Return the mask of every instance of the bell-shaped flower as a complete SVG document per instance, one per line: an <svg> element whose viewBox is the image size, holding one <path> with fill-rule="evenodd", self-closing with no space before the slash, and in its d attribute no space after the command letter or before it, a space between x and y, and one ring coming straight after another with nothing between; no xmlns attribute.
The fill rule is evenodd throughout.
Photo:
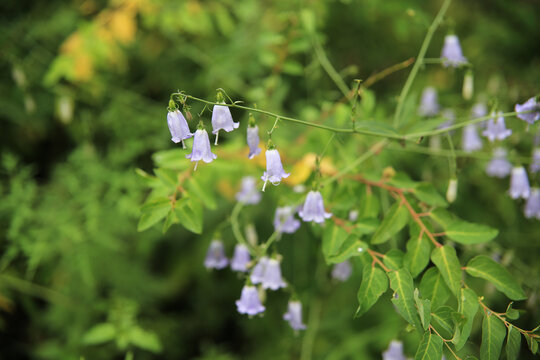
<svg viewBox="0 0 540 360"><path fill-rule="evenodd" d="M242 290L240 299L236 301L237 309L239 313L244 314L250 315L252 316L265 311L265 307L261 303L258 292L255 286L245 285Z"/></svg>
<svg viewBox="0 0 540 360"><path fill-rule="evenodd" d="M228 264L228 260L226 256L225 257L225 252L224 247L222 242L218 240L213 240L210 245L205 258L204 265L207 269L221 269L225 268Z"/></svg>
<svg viewBox="0 0 540 360"><path fill-rule="evenodd" d="M260 202L262 196L260 192L256 186L256 179L250 176L242 177L241 187L240 191L236 195L236 199L240 202L246 204L256 204Z"/></svg>
<svg viewBox="0 0 540 360"><path fill-rule="evenodd" d="M248 269L248 265L251 259L249 251L246 245L242 244L237 244L235 247L233 257L231 260L231 268L233 271L246 272Z"/></svg>
<svg viewBox="0 0 540 360"><path fill-rule="evenodd" d="M250 279L253 284L257 284L261 283L264 279L264 277L267 265L269 261L269 257L263 256L257 263L254 267L251 273L250 278Z"/></svg>
<svg viewBox="0 0 540 360"><path fill-rule="evenodd" d="M249 149L249 151L248 158L251 159L255 156L261 153L261 149L259 146L260 138L259 140L258 127L259 126L250 124L247 128L247 142Z"/></svg>
<svg viewBox="0 0 540 360"><path fill-rule="evenodd" d="M537 149L534 149L532 157L532 162L530 166L530 170L532 173L536 173L540 171L540 148L535 148Z"/></svg>
<svg viewBox="0 0 540 360"><path fill-rule="evenodd" d="M303 221L308 222L312 221L318 223L323 223L326 219L331 217L333 215L330 213L326 213L324 207L323 199L321 193L318 191L310 191L307 195L305 202L299 212L299 216L301 217Z"/></svg>
<svg viewBox="0 0 540 360"><path fill-rule="evenodd" d="M342 282L346 281L351 275L352 273L352 266L349 260L345 260L344 262L338 263L334 265L331 274L333 279L335 279Z"/></svg>
<svg viewBox="0 0 540 360"><path fill-rule="evenodd" d="M462 142L462 147L465 152L471 152L482 148L482 142L480 137L474 124L470 124L465 127L463 131Z"/></svg>
<svg viewBox="0 0 540 360"><path fill-rule="evenodd" d="M494 177L503 178L509 175L512 169L512 165L507 159L507 152L502 148L496 148L494 151L492 160L488 164L486 168L487 175Z"/></svg>
<svg viewBox="0 0 540 360"><path fill-rule="evenodd" d="M279 185L283 178L287 178L290 174L285 172L281 162L281 159L278 150L273 148L266 150L266 170L261 178L264 182L263 189L264 192L267 182L269 181L275 186Z"/></svg>
<svg viewBox="0 0 540 360"><path fill-rule="evenodd" d="M277 290L288 285L283 281L281 273L280 262L276 259L269 259L265 267L263 276L262 281L262 287L265 289Z"/></svg>
<svg viewBox="0 0 540 360"><path fill-rule="evenodd" d="M403 351L403 346L402 342L393 340L389 345L388 349L384 352L383 353L383 360L406 360L406 357Z"/></svg>
<svg viewBox="0 0 540 360"><path fill-rule="evenodd" d="M501 111L496 114L494 112L491 114L492 118L487 121L486 128L483 132L483 135L487 137L491 143L496 140L503 140L512 134L512 130L506 128L505 121ZM495 121L494 118L497 114L497 118Z"/></svg>
<svg viewBox="0 0 540 360"><path fill-rule="evenodd" d="M516 199L520 197L524 199L528 198L530 194L530 189L529 182L525 168L522 166L512 168L510 184L510 189L509 191L511 198Z"/></svg>
<svg viewBox="0 0 540 360"><path fill-rule="evenodd" d="M445 67L458 67L462 65L467 63L467 59L463 56L462 51L458 37L455 35L448 35L445 36L443 48L441 54L441 58Z"/></svg>
<svg viewBox="0 0 540 360"><path fill-rule="evenodd" d="M536 97L532 97L524 103L515 105L515 111L521 114L515 115L519 118L531 124L540 119L540 102L538 102ZM520 113L525 111L526 113Z"/></svg>
<svg viewBox="0 0 540 360"><path fill-rule="evenodd" d="M288 311L283 315L283 319L289 322L292 329L297 330L302 330L306 329L306 325L302 321L302 306L301 302L297 301L288 301Z"/></svg>
<svg viewBox="0 0 540 360"><path fill-rule="evenodd" d="M440 112L440 107L438 103L438 99L437 92L434 87L425 87L422 93L421 102L418 111L419 116L431 117L435 116Z"/></svg>
<svg viewBox="0 0 540 360"><path fill-rule="evenodd" d="M215 141L215 145L219 144L218 143L219 131L222 130L229 132L239 127L239 122L234 123L229 107L224 105L214 105L212 113L212 126L213 128L212 133L216 136Z"/></svg>
<svg viewBox="0 0 540 360"><path fill-rule="evenodd" d="M300 226L300 221L294 218L295 209L289 206L279 207L276 210L273 222L276 233L287 233L291 234L296 232Z"/></svg>
<svg viewBox="0 0 540 360"><path fill-rule="evenodd" d="M170 132L172 137L171 140L175 143L182 141L183 148L185 148L184 140L189 138L193 136L193 135L190 131L188 124L185 118L181 112L177 108L176 110L168 112L167 117L167 121Z"/></svg>
<svg viewBox="0 0 540 360"><path fill-rule="evenodd" d="M524 212L525 217L528 218L537 217L535 218L540 219L540 189L536 188L531 188L530 195L527 200L525 205Z"/></svg>
<svg viewBox="0 0 540 360"><path fill-rule="evenodd" d="M199 160L206 162L204 163L209 163L216 159L218 156L212 153L208 135L207 131L204 129L198 128L195 133L192 150L191 154L186 155L186 158L196 162L195 171Z"/></svg>

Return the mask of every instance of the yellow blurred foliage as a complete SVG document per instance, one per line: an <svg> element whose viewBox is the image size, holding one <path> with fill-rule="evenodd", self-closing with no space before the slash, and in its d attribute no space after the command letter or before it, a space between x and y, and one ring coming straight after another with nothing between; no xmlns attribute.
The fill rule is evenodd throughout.
<svg viewBox="0 0 540 360"><path fill-rule="evenodd" d="M305 182L315 169L316 162L317 156L315 153L307 153L301 160L294 165L290 176L283 181L288 184L294 186ZM337 171L332 162L330 158L323 158L320 167L321 173L326 174L331 174Z"/></svg>

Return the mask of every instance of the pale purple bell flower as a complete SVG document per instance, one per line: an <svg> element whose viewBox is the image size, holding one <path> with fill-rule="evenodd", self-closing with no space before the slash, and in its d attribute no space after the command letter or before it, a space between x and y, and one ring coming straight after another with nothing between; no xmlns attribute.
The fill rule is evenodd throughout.
<svg viewBox="0 0 540 360"><path fill-rule="evenodd" d="M482 134L488 138L490 142L497 140L503 140L508 137L512 134L512 130L506 128L505 122L502 111L498 111L497 114L493 113L491 114L492 118L487 121L486 128ZM493 119L497 116L496 120Z"/></svg>
<svg viewBox="0 0 540 360"><path fill-rule="evenodd" d="M352 272L352 266L349 260L345 260L344 262L338 263L334 265L331 273L332 277L333 278L339 281L344 282L351 276Z"/></svg>
<svg viewBox="0 0 540 360"><path fill-rule="evenodd" d="M436 89L432 87L425 87L422 93L421 102L418 111L419 116L431 117L435 116L439 113L440 109L438 102L438 98Z"/></svg>
<svg viewBox="0 0 540 360"><path fill-rule="evenodd" d="M394 340L393 339L389 345L388 349L382 354L383 356L383 360L406 360L406 357L403 351L403 346L402 342Z"/></svg>
<svg viewBox="0 0 540 360"><path fill-rule="evenodd" d="M300 226L300 221L294 218L295 211L293 207L289 206L279 207L276 210L273 223L277 233L287 233L291 234L296 232Z"/></svg>
<svg viewBox="0 0 540 360"><path fill-rule="evenodd" d="M253 284L257 284L261 283L264 279L264 277L267 265L269 261L269 257L263 256L257 263L254 267L251 273L250 278L250 279Z"/></svg>
<svg viewBox="0 0 540 360"><path fill-rule="evenodd" d="M463 56L462 51L458 37L455 35L449 35L445 36L443 48L441 53L441 57L443 60L443 67L458 67L462 65L467 63L467 59Z"/></svg>
<svg viewBox="0 0 540 360"><path fill-rule="evenodd" d="M261 199L262 195L259 191L256 186L256 179L250 176L242 177L241 187L240 191L236 195L236 200L242 203L254 205L259 203Z"/></svg>
<svg viewBox="0 0 540 360"><path fill-rule="evenodd" d="M307 194L305 202L299 212L299 216L301 217L303 221L308 222L312 221L318 223L324 223L325 219L331 218L332 214L330 213L326 213L324 207L323 199L321 193L318 191L311 191Z"/></svg>
<svg viewBox="0 0 540 360"><path fill-rule="evenodd" d="M247 128L247 143L249 147L249 151L248 158L251 159L255 156L261 153L261 149L259 145L260 140L258 132L258 128L257 124L252 126L250 124Z"/></svg>
<svg viewBox="0 0 540 360"><path fill-rule="evenodd" d="M246 272L248 269L248 265L251 259L250 255L249 250L246 245L242 244L237 244L235 247L233 256L230 266L233 271Z"/></svg>
<svg viewBox="0 0 540 360"><path fill-rule="evenodd" d="M261 313L265 311L265 307L261 303L257 289L253 286L245 285L242 290L240 299L236 301L237 309L239 313L244 314L250 315L252 316Z"/></svg>
<svg viewBox="0 0 540 360"><path fill-rule="evenodd" d="M279 288L283 288L288 285L283 281L281 272L280 263L277 259L269 259L265 267L262 281L262 285L263 289L279 290Z"/></svg>
<svg viewBox="0 0 540 360"><path fill-rule="evenodd" d="M532 158L532 162L530 166L530 170L532 173L536 173L540 171L540 148L535 148L533 152Z"/></svg>
<svg viewBox="0 0 540 360"><path fill-rule="evenodd" d="M527 200L525 206L524 210L524 214L526 218L530 218L534 217L538 219L540 219L540 189L536 188L532 187L534 188L531 188L530 195Z"/></svg>
<svg viewBox="0 0 540 360"><path fill-rule="evenodd" d="M505 149L501 148L496 148L493 153L493 157L488 164L486 168L487 175L494 177L503 178L509 175L512 169L512 165L507 159L507 153Z"/></svg>
<svg viewBox="0 0 540 360"><path fill-rule="evenodd" d="M193 135L190 131L188 124L185 118L181 112L177 108L176 110L168 112L167 117L167 121L170 132L172 137L171 139L175 144L181 141L184 149L185 147L184 140L192 137Z"/></svg>
<svg viewBox="0 0 540 360"><path fill-rule="evenodd" d="M212 113L212 126L213 128L212 133L216 135L215 142L214 146L218 144L219 131L222 130L229 132L239 127L239 122L234 123L229 107L224 105L214 105Z"/></svg>
<svg viewBox="0 0 540 360"><path fill-rule="evenodd" d="M202 160L206 163L210 163L218 157L212 153L209 139L207 131L204 129L197 129L195 133L194 138L192 150L191 154L186 155L186 158L196 162L194 170L197 168L198 161Z"/></svg>
<svg viewBox="0 0 540 360"><path fill-rule="evenodd" d="M225 255L225 250L222 242L218 240L213 240L210 245L205 258L204 265L207 269L221 269L225 268L228 264L228 260Z"/></svg>
<svg viewBox="0 0 540 360"><path fill-rule="evenodd" d="M531 112L516 115L519 119L523 120L531 124L540 119L540 104L537 100L536 97L532 97L522 104L515 104L515 112L522 112L529 111Z"/></svg>
<svg viewBox="0 0 540 360"><path fill-rule="evenodd" d="M471 110L471 114L473 118L478 118L483 117L487 115L487 107L485 103L481 102L479 102L474 105Z"/></svg>
<svg viewBox="0 0 540 360"><path fill-rule="evenodd" d="M530 194L530 189L529 182L525 168L523 166L519 166L512 169L510 184L510 189L509 191L511 198L516 199L520 197L524 199L528 198Z"/></svg>
<svg viewBox="0 0 540 360"><path fill-rule="evenodd" d="M283 167L279 153L277 149L274 148L266 150L266 170L261 178L264 182L262 191L264 191L267 183L269 181L275 186L279 185L283 178L287 178L290 174L285 172Z"/></svg>
<svg viewBox="0 0 540 360"><path fill-rule="evenodd" d="M464 129L462 135L462 147L465 152L470 152L478 150L482 148L482 142L480 137L478 134L475 124L468 124Z"/></svg>
<svg viewBox="0 0 540 360"><path fill-rule="evenodd" d="M300 301L288 301L288 311L283 315L283 319L289 322L292 329L297 330L302 330L306 329L306 325L302 321L302 305Z"/></svg>

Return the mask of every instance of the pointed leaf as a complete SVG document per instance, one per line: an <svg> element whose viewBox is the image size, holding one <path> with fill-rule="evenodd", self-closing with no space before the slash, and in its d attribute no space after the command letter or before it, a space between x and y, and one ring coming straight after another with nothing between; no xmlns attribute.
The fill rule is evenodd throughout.
<svg viewBox="0 0 540 360"><path fill-rule="evenodd" d="M519 331L515 329L511 324L508 328L507 338L506 345L506 350L507 360L516 360L518 359L521 343L521 335Z"/></svg>
<svg viewBox="0 0 540 360"><path fill-rule="evenodd" d="M401 315L420 332L421 326L414 303L414 292L413 279L409 272L404 269L399 269L401 270L389 272L388 276L390 280L390 285L395 293L392 301Z"/></svg>
<svg viewBox="0 0 540 360"><path fill-rule="evenodd" d="M428 329L431 321L431 303L429 299L420 299L419 296L419 290L415 288L414 294L414 298L423 328L426 330Z"/></svg>
<svg viewBox="0 0 540 360"><path fill-rule="evenodd" d="M450 295L450 291L446 285L445 282L440 273L435 267L430 267L425 273L421 281L419 288L423 298L426 298L430 300L432 309L435 309L444 304L448 299Z"/></svg>
<svg viewBox="0 0 540 360"><path fill-rule="evenodd" d="M431 316L432 324L441 335L446 339L450 339L454 333L455 326L454 317L453 315L455 311L451 307L447 306L441 306L433 311Z"/></svg>
<svg viewBox="0 0 540 360"><path fill-rule="evenodd" d="M444 207L448 206L448 204L444 198L439 193L433 185L429 183L421 183L415 187L413 192L418 199L423 202L431 206Z"/></svg>
<svg viewBox="0 0 540 360"><path fill-rule="evenodd" d="M435 334L433 334L429 331L426 331L423 336L422 340L420 343L414 358L416 360L440 360L442 357L442 352L443 342L441 338Z"/></svg>
<svg viewBox="0 0 540 360"><path fill-rule="evenodd" d="M461 220L455 220L446 227L445 234L451 239L459 243L466 244L475 244L487 242L492 240L498 235L498 230L485 225L472 223Z"/></svg>
<svg viewBox="0 0 540 360"><path fill-rule="evenodd" d="M449 245L446 245L441 247L437 247L432 253L431 258L432 262L436 265L449 288L457 297L461 286L461 266L457 257L455 249Z"/></svg>
<svg viewBox="0 0 540 360"><path fill-rule="evenodd" d="M186 229L197 234L202 234L202 229L203 219L202 208L199 202L192 199L182 199L177 202L175 210L177 214L178 220Z"/></svg>
<svg viewBox="0 0 540 360"><path fill-rule="evenodd" d="M403 267L403 259L404 255L402 251L398 249L392 249L385 254L383 260L384 264L389 268L393 270L397 270Z"/></svg>
<svg viewBox="0 0 540 360"><path fill-rule="evenodd" d="M465 323L458 327L459 331L459 335L454 342L456 349L459 350L465 345L471 333L472 328L474 319L479 307L478 301L478 297L472 289L468 288L461 288L461 294L459 298L459 311L466 319Z"/></svg>
<svg viewBox="0 0 540 360"><path fill-rule="evenodd" d="M371 240L372 244L379 244L383 243L387 241L393 236L401 230L407 223L409 217L409 213L405 205L398 201L396 201L389 210L385 216L381 224L373 236Z"/></svg>
<svg viewBox="0 0 540 360"><path fill-rule="evenodd" d="M114 340L117 334L116 329L114 325L110 323L101 323L94 326L86 332L83 336L82 340L84 344L93 345L101 344L107 342Z"/></svg>
<svg viewBox="0 0 540 360"><path fill-rule="evenodd" d="M151 227L158 222L165 218L171 209L171 203L169 199L159 199L146 204L141 208L142 213L138 223L137 231L141 232Z"/></svg>
<svg viewBox="0 0 540 360"><path fill-rule="evenodd" d="M188 191L192 197L196 198L200 200L204 206L210 209L216 209L217 205L213 192L210 187L206 188L203 187L195 177L190 177L186 184Z"/></svg>
<svg viewBox="0 0 540 360"><path fill-rule="evenodd" d="M404 266L409 269L413 278L417 277L425 268L428 264L430 259L431 247L432 247L430 242L426 235L421 231L417 223L413 223L411 222L409 226L410 230L410 240L406 243L407 251L405 254L403 261ZM423 236L420 236L421 232Z"/></svg>
<svg viewBox="0 0 540 360"><path fill-rule="evenodd" d="M506 335L506 327L494 314L485 314L482 326L482 341L480 349L480 360L495 360L499 359L504 339Z"/></svg>
<svg viewBox="0 0 540 360"><path fill-rule="evenodd" d="M359 303L359 306L355 316L360 316L366 312L376 303L379 298L388 288L388 280L385 273L380 269L369 264L364 267L361 285L357 295Z"/></svg>

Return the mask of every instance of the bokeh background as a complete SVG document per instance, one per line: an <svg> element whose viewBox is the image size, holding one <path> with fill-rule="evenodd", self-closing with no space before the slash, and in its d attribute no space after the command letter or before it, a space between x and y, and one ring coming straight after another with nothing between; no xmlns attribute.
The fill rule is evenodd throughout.
<svg viewBox="0 0 540 360"><path fill-rule="evenodd" d="M205 234L198 236L177 225L163 235L159 226L137 233L137 223L148 189L134 169L151 172L156 160L154 153L174 148L164 119L170 93L179 90L213 101L216 88L225 88L230 96L272 111L315 121L322 116L336 123L349 115L346 106L333 105L343 97L321 64L321 50L348 84L415 56L441 1L385 0L260 1L166 0L51 0L47 1L5 0L0 3L0 358L10 359L123 359L130 350L136 359L353 359L378 359L392 338L403 339L408 354L414 354L417 339L405 333L402 319L394 313L389 301L382 302L360 319L353 319L360 278L357 272L345 284L331 281L312 234L304 228L294 238L294 256L283 264L285 275L293 276L305 305L305 318L315 322L315 330L296 335L281 318L288 296L283 293L272 294L264 318L250 319L237 314L234 303L243 284L232 271L207 272L202 264L212 231L229 214L231 191L239 186L238 175L207 183L218 196L218 208L205 216ZM497 100L505 112L540 91L540 2L531 0L454 1L427 54L438 58L445 34L453 29L460 38L464 53L474 67L476 100ZM481 251L496 255L524 285L531 298L519 305L530 314L517 322L527 329L536 326L540 319L538 296L540 285L539 243L540 225L522 218L522 205L506 197L507 182L486 178L482 161L459 159L460 195L451 209L465 219L486 223L502 230L495 243ZM467 117L471 104L461 99L462 72L427 64L413 86L410 106L414 106L423 87L429 84L438 88L442 104ZM443 193L449 176L446 159L393 152L372 166L394 166L418 179L430 179ZM381 121L389 121L410 68L396 72L371 86L365 98L372 102L362 109ZM98 345L87 344L89 330L108 320L138 331L135 343L126 344L121 338ZM290 158L300 158L307 151L301 137L306 128L281 125L279 130ZM527 157L535 138L532 132L511 138L512 151ZM268 237L273 212L264 207L254 210L261 234ZM507 304L488 287L484 293L495 297L493 304L502 311ZM314 150L327 142L323 137L311 139ZM247 114L235 111L232 115L245 124ZM194 104L194 114L202 108Z"/></svg>

